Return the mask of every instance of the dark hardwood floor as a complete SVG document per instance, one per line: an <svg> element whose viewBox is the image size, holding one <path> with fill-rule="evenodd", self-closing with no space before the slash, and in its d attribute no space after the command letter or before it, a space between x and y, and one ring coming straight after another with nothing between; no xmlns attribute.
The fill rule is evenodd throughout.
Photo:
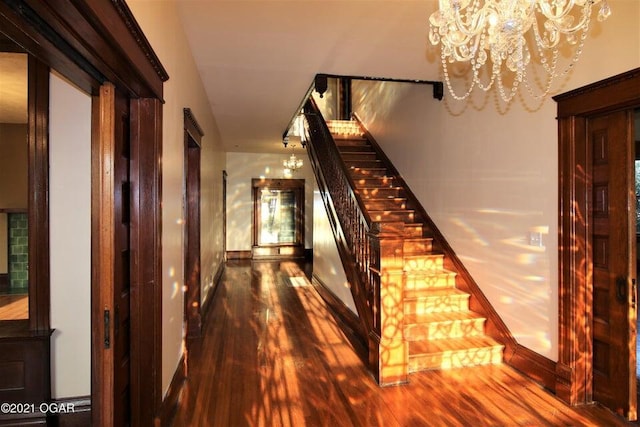
<svg viewBox="0 0 640 427"><path fill-rule="evenodd" d="M188 376L174 421L173 426L332 426L617 426L630 425L599 406L568 407L537 385L506 365L467 368L463 370L431 371L411 375L409 385L380 388L371 377L305 275L309 266L291 261L271 262L243 262L229 263L214 298L202 338L188 344Z"/></svg>

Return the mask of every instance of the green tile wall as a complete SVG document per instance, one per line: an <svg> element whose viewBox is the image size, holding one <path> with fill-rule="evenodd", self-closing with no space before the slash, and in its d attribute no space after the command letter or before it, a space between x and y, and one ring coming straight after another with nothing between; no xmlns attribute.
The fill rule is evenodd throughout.
<svg viewBox="0 0 640 427"><path fill-rule="evenodd" d="M26 213L11 213L8 215L9 225L9 283L11 292L27 292L28 288L28 217Z"/></svg>

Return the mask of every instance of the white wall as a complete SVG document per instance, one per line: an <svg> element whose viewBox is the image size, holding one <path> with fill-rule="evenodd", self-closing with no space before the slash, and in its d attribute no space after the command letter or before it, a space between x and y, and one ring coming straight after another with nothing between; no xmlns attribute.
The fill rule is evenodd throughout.
<svg viewBox="0 0 640 427"><path fill-rule="evenodd" d="M50 288L51 296L50 317L51 327L55 329L51 341L52 398L87 396L91 394L91 318L90 314L91 294L91 98L59 76L52 74L50 79L49 150L50 169L49 173L50 235Z"/></svg>
<svg viewBox="0 0 640 427"><path fill-rule="evenodd" d="M431 98L431 88L414 85L366 82L358 85L354 92L355 110L363 119L503 319L519 343L553 360L557 360L558 342L558 248L557 229L558 215L557 196L558 175L556 104L548 97L540 106L525 98L517 98L508 108L497 103L494 94L475 96L472 101L456 102L445 93L445 101L439 102ZM633 0L610 0L612 15L608 21L595 26L587 40L583 54L570 78L561 90L566 91L640 66L640 2ZM531 232L542 232L542 247L529 245Z"/></svg>
<svg viewBox="0 0 640 427"><path fill-rule="evenodd" d="M163 305L162 324L162 387L166 392L183 352L183 327L184 283L183 250L184 210L183 206L184 144L183 108L190 108L203 131L201 162L201 272L204 297L211 286L213 278L222 262L222 172L225 167L225 158L220 145L220 135L203 87L181 24L175 0L131 0L127 3L170 78L164 85L162 171L163 175L162 202L163 215L162 226Z"/></svg>
<svg viewBox="0 0 640 427"><path fill-rule="evenodd" d="M285 178L283 171L283 163L291 154L291 149L282 149L282 153L242 153L228 152L226 161L228 174L227 197L227 251L250 251L252 247L253 209L251 179L255 178L280 179ZM297 179L305 179L305 248L313 248L313 183L315 179L306 154L301 148L297 147L295 152L297 157L303 159L304 166L291 177Z"/></svg>
<svg viewBox="0 0 640 427"><path fill-rule="evenodd" d="M342 263L323 201L317 185L314 179L313 222L313 275L321 281L339 299L353 312L357 314L357 309L350 290L350 285L346 277Z"/></svg>

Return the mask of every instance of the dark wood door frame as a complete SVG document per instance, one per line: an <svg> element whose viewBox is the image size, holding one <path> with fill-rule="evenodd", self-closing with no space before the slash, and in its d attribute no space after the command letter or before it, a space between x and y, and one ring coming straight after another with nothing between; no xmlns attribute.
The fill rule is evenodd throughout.
<svg viewBox="0 0 640 427"><path fill-rule="evenodd" d="M17 0L10 2L0 2L0 31L36 58L65 77L86 93L97 96L104 82L111 82L131 99L130 131L138 158L132 161L131 169L137 180L132 191L132 227L137 227L131 237L136 266L131 279L141 284L132 299L131 350L133 354L131 404L133 425L152 425L162 402L161 377L162 368L161 357L161 218L161 144L163 82L169 78L124 0L99 0L88 2L77 0L58 0L43 2L39 0ZM113 336L113 330L106 329L103 315L105 308L97 297L104 287L113 286L103 259L109 259L110 241L114 235L109 231L112 210L113 188L109 186L108 165L109 148L100 133L112 131L109 123L94 116L92 133L94 142L92 164L101 168L92 170L92 205L98 209L92 212L94 224L102 224L106 229L92 229L92 249L92 425L107 425L113 403L102 391L108 387L109 376L104 370L102 350L106 334ZM39 257L39 262L46 263L45 257ZM46 135L46 128L37 131Z"/></svg>
<svg viewBox="0 0 640 427"><path fill-rule="evenodd" d="M227 259L227 253L226 249L227 245L227 224L227 183L228 175L225 169L222 172L222 213L223 217L222 222L223 226L222 235L222 249L223 263L226 263Z"/></svg>
<svg viewBox="0 0 640 427"><path fill-rule="evenodd" d="M187 339L199 337L201 333L202 322L201 277L200 234L201 230L200 211L200 201L201 141L204 134L197 122L190 108L184 108L184 184L185 192L184 215L185 219L184 246L184 281L186 289L184 300L184 313L186 325L186 333Z"/></svg>
<svg viewBox="0 0 640 427"><path fill-rule="evenodd" d="M586 146L586 124L589 116L620 110L640 107L640 68L638 68L553 98L558 103L559 159L559 355L556 367L556 392L559 397L570 404L589 403L592 397L591 350L590 314L591 307L590 292L590 261L591 235L588 223L590 198L589 194L588 157Z"/></svg>

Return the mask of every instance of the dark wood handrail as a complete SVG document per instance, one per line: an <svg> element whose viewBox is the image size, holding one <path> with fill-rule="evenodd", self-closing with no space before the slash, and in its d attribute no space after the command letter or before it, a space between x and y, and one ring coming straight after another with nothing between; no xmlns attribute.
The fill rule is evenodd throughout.
<svg viewBox="0 0 640 427"><path fill-rule="evenodd" d="M351 286L351 290L361 323L362 329L358 332L361 336L363 343L367 344L373 328L373 296L378 294L371 281L369 269L371 256L369 234L372 219L363 207L362 200L354 190L355 185L343 161L331 134L321 113L313 99L309 98L305 104L304 111L309 132L309 137L306 145L309 157L328 216L345 272Z"/></svg>

